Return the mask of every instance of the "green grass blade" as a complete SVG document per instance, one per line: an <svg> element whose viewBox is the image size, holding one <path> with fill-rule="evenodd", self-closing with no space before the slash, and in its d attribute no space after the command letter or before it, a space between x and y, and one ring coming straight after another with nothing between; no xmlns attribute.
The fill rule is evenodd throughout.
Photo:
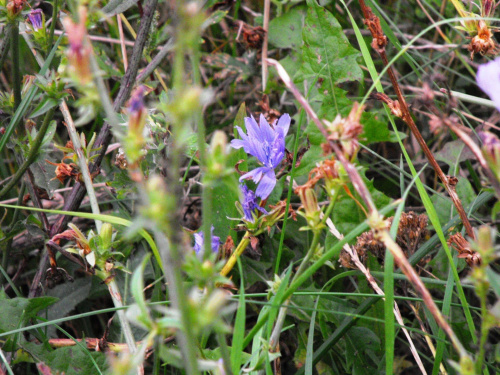
<svg viewBox="0 0 500 375"><path fill-rule="evenodd" d="M60 214L77 217L85 218L95 220L101 220L101 221L117 225L128 227L132 226L133 223L131 221L118 217L110 215L96 214L91 213L79 212L56 210L43 209L32 207L22 207L14 205L0 204L0 207L16 209L30 210L30 211L51 213L56 214ZM158 264L163 272L163 267L160 254L155 242L149 233L145 229L140 229L138 232L150 246L154 256Z"/></svg>
<svg viewBox="0 0 500 375"><path fill-rule="evenodd" d="M238 300L238 307L236 315L234 324L232 344L231 353L231 366L233 375L238 375L240 371L241 360L243 348L243 344L245 328L246 312L246 303L245 295L244 282L243 277L241 277L240 284L240 294ZM238 267L241 276L244 273L242 268L241 261L238 257Z"/></svg>

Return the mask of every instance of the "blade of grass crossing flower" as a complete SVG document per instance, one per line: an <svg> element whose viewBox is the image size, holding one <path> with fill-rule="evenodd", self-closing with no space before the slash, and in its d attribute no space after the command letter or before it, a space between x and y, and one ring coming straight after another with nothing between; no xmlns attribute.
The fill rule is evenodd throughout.
<svg viewBox="0 0 500 375"><path fill-rule="evenodd" d="M110 215L97 214L81 212L77 212L57 210L41 209L33 207L22 207L14 205L0 204L0 207L18 209L30 210L30 211L51 213L56 214L60 214L90 219L95 220L100 220L109 223L129 227L133 225L131 221L118 217ZM138 232L150 246L156 261L162 270L164 272L163 268L160 255L156 244L150 234L144 229L140 229Z"/></svg>
<svg viewBox="0 0 500 375"><path fill-rule="evenodd" d="M21 102L14 114L9 124L5 129L5 132L0 139L0 154L9 140L12 133L27 111L39 89L37 85L33 84L28 92L24 97ZM57 49L63 38L64 32L58 39L55 44L46 60L44 65L41 68L38 74L42 76L45 75L51 63Z"/></svg>
<svg viewBox="0 0 500 375"><path fill-rule="evenodd" d="M316 314L320 296L317 296L315 304L314 309L311 316L311 321L309 327L308 338L306 352L305 371L305 375L313 375L313 363L314 345L313 347Z"/></svg>
<svg viewBox="0 0 500 375"><path fill-rule="evenodd" d="M440 328L437 333L437 338L438 336L434 363L432 373L433 375L437 375L440 370L440 366L443 360L443 356L446 342L445 337L446 337L445 332ZM453 293L454 282L452 269L450 268L448 274L447 282L443 299L443 303L441 308L442 312L445 316L450 316L450 310ZM454 259L455 264L457 259L457 258L455 254ZM434 333L436 334L435 330Z"/></svg>
<svg viewBox="0 0 500 375"><path fill-rule="evenodd" d="M241 277L239 294L238 301L238 308L236 314L233 332L232 344L231 353L231 366L233 375L239 374L241 363L241 356L243 349L243 344L245 328L246 312L246 301L243 276ZM243 269L241 264L241 260L238 258L237 262L240 275L243 275Z"/></svg>

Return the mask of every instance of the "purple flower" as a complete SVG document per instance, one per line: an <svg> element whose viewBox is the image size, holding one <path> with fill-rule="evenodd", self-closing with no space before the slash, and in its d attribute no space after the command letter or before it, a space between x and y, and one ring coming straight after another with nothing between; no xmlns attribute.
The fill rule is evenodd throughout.
<svg viewBox="0 0 500 375"><path fill-rule="evenodd" d="M28 18L32 25L34 30L37 31L42 28L42 10L40 9L37 9L33 10L29 13Z"/></svg>
<svg viewBox="0 0 500 375"><path fill-rule="evenodd" d="M267 211L262 207L257 204L256 197L255 193L243 184L239 186L243 193L243 199L241 203L244 213L244 217L246 221L254 222L254 218L252 214L256 208L257 209L264 214L267 214Z"/></svg>
<svg viewBox="0 0 500 375"><path fill-rule="evenodd" d="M500 56L494 60L487 63L479 66L477 73L476 80L478 85L491 99L494 103L497 109L500 111L500 89L499 91L500 83Z"/></svg>
<svg viewBox="0 0 500 375"><path fill-rule="evenodd" d="M204 251L204 234L201 230L200 232L194 234L195 243L193 248L194 248L196 254L201 257ZM219 248L220 242L220 237L213 235L214 227L213 225L211 228L211 246L213 253L217 253Z"/></svg>
<svg viewBox="0 0 500 375"><path fill-rule="evenodd" d="M488 156L494 161L497 161L497 154L500 154L500 141L498 137L494 134L490 132L486 131L478 131L478 135L482 143L483 149Z"/></svg>
<svg viewBox="0 0 500 375"><path fill-rule="evenodd" d="M259 184L256 191L256 195L265 200L270 194L276 184L276 176L274 170L281 162L285 154L285 137L288 131L290 124L290 116L287 114L282 115L278 121L271 127L268 123L263 115L261 114L258 125L253 117L245 117L245 124L247 131L246 135L240 127L236 127L242 140L237 139L231 140L231 146L236 149L243 148L246 153L256 157L263 166L255 169L247 173L240 177L240 181L250 178L255 182Z"/></svg>

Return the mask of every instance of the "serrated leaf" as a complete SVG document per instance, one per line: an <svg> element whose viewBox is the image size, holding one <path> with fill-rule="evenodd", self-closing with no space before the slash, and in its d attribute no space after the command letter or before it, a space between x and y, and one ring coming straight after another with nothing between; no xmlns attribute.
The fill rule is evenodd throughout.
<svg viewBox="0 0 500 375"><path fill-rule="evenodd" d="M59 300L54 297L23 298L20 297L9 299L2 290L0 293L0 310L2 313L2 319L0 319L0 332L5 333L18 328L23 325L28 320L35 317L40 311L45 309Z"/></svg>
<svg viewBox="0 0 500 375"><path fill-rule="evenodd" d="M52 351L47 345L41 344L38 345L34 343L25 341L22 344L23 349L32 355L36 361L45 363L55 373L63 373L66 375L87 375L102 374L108 367L105 354L102 352L91 352L79 345L70 347L63 347Z"/></svg>
<svg viewBox="0 0 500 375"><path fill-rule="evenodd" d="M322 78L329 81L330 85L335 85L339 83L348 81L361 80L363 76L362 72L356 61L360 53L350 45L343 32L342 28L335 17L327 10L317 4L315 0L307 0L308 9L302 34L304 43L303 50L303 62L302 71L304 78Z"/></svg>
<svg viewBox="0 0 500 375"><path fill-rule="evenodd" d="M291 48L296 49L301 47L303 43L302 38L302 33L306 11L304 7L294 7L294 8L278 17L274 18L269 24L269 28L268 39L271 44L278 48Z"/></svg>
<svg viewBox="0 0 500 375"><path fill-rule="evenodd" d="M124 12L137 3L138 0L112 0L102 8L102 12L106 14L107 18Z"/></svg>

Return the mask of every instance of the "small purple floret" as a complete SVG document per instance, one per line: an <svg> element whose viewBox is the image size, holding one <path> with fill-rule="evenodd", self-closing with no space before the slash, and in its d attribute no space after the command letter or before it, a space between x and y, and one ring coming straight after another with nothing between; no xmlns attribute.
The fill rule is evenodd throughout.
<svg viewBox="0 0 500 375"><path fill-rule="evenodd" d="M194 234L195 243L193 248L194 248L195 253L201 258L204 251L204 234L201 230L200 232ZM213 235L214 227L213 225L211 228L211 246L213 253L217 253L219 248L220 242L220 237Z"/></svg>
<svg viewBox="0 0 500 375"><path fill-rule="evenodd" d="M476 80L478 85L490 98L494 103L497 108L500 112L500 57L497 57L496 59L485 64L480 65L477 72Z"/></svg>
<svg viewBox="0 0 500 375"><path fill-rule="evenodd" d="M254 222L254 218L252 214L256 208L257 209L264 214L267 214L267 211L262 207L257 204L256 196L254 192L246 187L243 183L240 187L243 193L243 199L241 203L244 212L245 220L252 222Z"/></svg>
<svg viewBox="0 0 500 375"><path fill-rule="evenodd" d="M42 10L40 9L37 9L33 10L29 13L28 18L32 25L35 31L37 31L42 28Z"/></svg>
<svg viewBox="0 0 500 375"><path fill-rule="evenodd" d="M253 117L245 117L245 124L247 131L246 135L240 127L236 126L241 139L235 139L231 141L231 146L236 149L243 148L246 153L256 157L263 166L255 169L247 173L240 177L240 181L251 178L258 185L255 195L265 200L270 194L276 184L276 177L274 169L280 164L285 154L285 137L288 132L290 124L290 116L287 114L282 115L272 128L261 113L258 125Z"/></svg>
<svg viewBox="0 0 500 375"><path fill-rule="evenodd" d="M137 113L143 110L144 108L144 95L146 91L145 87L144 86L140 86L134 90L131 96L128 109L129 109L130 113Z"/></svg>

